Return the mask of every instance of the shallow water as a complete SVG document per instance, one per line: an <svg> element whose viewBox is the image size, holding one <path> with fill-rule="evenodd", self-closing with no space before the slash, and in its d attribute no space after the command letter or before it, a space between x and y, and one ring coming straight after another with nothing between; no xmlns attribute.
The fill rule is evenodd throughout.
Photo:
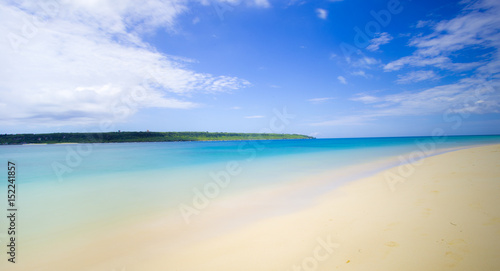
<svg viewBox="0 0 500 271"><path fill-rule="evenodd" d="M270 189L310 181L309 177L328 171L333 171L390 157L404 156L412 152L422 155L430 155L445 150L500 142L500 136L465 136L461 137L448 137L444 140L428 137L289 140L256 141L193 142L44 145L0 146L1 176L7 176L6 161L14 161L17 165L17 205L19 209L19 226L25 240L36 243L37 238L50 234L56 235L79 228L95 229L115 223L130 223L157 213L172 212L180 218L179 207L183 205L194 209L198 213L203 212L207 201L212 202L260 189ZM292 191L281 198L273 198L278 202L254 206L254 208L265 208L268 215L274 214L273 207L305 204L319 194L326 192L345 182L399 163L399 159L368 168L362 168L343 177L341 181L321 183L310 188ZM0 194L5 196L7 185L1 185ZM2 209L7 209L6 197L1 204ZM6 232L2 229L0 237L5 238Z"/></svg>

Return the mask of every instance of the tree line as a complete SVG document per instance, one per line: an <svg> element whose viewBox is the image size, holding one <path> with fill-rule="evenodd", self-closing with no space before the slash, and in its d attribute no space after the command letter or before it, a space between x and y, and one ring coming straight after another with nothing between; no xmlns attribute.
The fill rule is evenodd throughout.
<svg viewBox="0 0 500 271"><path fill-rule="evenodd" d="M289 139L313 139L313 137L297 134L252 133L205 132L123 132L119 131L117 132L95 133L57 133L35 134L8 134L0 135L0 144L4 145L23 144L46 144L69 143L113 143L136 142L158 142L181 141L216 141L239 140L266 140Z"/></svg>

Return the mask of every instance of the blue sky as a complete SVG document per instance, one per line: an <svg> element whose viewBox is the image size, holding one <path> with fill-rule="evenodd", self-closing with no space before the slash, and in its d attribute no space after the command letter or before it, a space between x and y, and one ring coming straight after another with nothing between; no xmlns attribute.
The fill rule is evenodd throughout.
<svg viewBox="0 0 500 271"><path fill-rule="evenodd" d="M32 1L1 1L0 6L0 56L0 133L111 131L119 130L259 132L266 131L307 134L319 137L354 137L431 135L437 128L448 134L500 134L500 97L499 84L500 58L500 2L492 0L472 1L421 1L395 0L373 1L349 0L302 1L242 0L111 1L58 0L39 3ZM290 118L277 131L271 123L284 111Z"/></svg>

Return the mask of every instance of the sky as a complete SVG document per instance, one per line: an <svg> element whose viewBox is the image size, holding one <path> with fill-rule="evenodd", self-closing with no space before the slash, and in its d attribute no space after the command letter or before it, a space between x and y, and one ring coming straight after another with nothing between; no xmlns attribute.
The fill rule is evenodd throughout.
<svg viewBox="0 0 500 271"><path fill-rule="evenodd" d="M0 0L0 133L144 131L274 132L306 134L320 138L399 136L431 136L438 131L448 135L500 134L500 0L462 1L428 0L336 0L312 1L290 0L173 0L169 1L99 0L66 0L20 1Z"/></svg>

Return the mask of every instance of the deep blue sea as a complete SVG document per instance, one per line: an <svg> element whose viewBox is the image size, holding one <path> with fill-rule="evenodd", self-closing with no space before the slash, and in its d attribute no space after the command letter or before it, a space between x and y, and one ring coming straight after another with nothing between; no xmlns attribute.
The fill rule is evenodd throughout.
<svg viewBox="0 0 500 271"><path fill-rule="evenodd" d="M144 215L170 211L179 215L180 206L194 208L196 215L189 214L189 219L193 219L208 206L204 200L196 199L198 193L209 193L205 197L212 201L260 189L283 187L293 183L310 181L309 176L317 175L327 171L339 171L350 166L369 163L383 159L390 161L378 166L357 171L353 179L402 162L397 159L390 160L391 157L404 157L410 153L417 157L433 155L442 152L479 145L500 143L500 136L455 136L447 137L354 138L348 139L281 140L261 141L189 142L92 144L28 145L0 146L0 176L7 176L7 161L16 162L17 170L16 188L17 200L26 235L48 234L80 225L91 225L105 221L116 221ZM303 197L312 196L336 187L327 183L305 194L297 194L288 200L304 201ZM0 194L4 198L7 192L7 185L0 185ZM1 198L0 208L6 209L7 201Z"/></svg>

